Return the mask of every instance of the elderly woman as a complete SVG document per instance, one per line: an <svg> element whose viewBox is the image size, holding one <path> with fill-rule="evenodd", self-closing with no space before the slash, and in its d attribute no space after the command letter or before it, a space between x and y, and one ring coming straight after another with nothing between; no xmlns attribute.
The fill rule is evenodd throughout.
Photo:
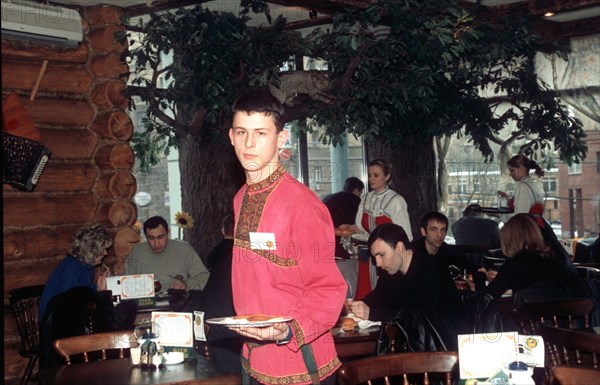
<svg viewBox="0 0 600 385"><path fill-rule="evenodd" d="M93 225L79 229L69 246L67 255L55 268L50 275L44 289L39 306L41 328L40 343L40 367L54 366L62 362L52 348L52 342L57 339L96 332L116 330L133 330L137 307L134 301L123 301L115 309L109 297L98 295L97 290L106 290L106 276L109 270L101 262L107 254L107 250L112 244L112 237L103 226ZM97 282L94 281L95 269L98 265L102 270Z"/></svg>
<svg viewBox="0 0 600 385"><path fill-rule="evenodd" d="M520 290L528 288L535 284L551 287L560 286L568 282L571 277L571 271L566 267L562 258L555 255L545 242L540 228L530 215L521 213L514 216L507 222L500 231L500 239L502 252L507 257L505 262L497 273L486 271L483 267L481 271L485 271L491 281L485 290L496 299L509 289L513 290L513 295Z"/></svg>
<svg viewBox="0 0 600 385"><path fill-rule="evenodd" d="M87 227L81 228L75 235L69 246L68 253L66 257L57 265L50 275L44 289L41 299L39 309L41 321L48 304L53 297L77 286L85 286L95 290L106 290L106 275L108 271L103 265L103 271L99 279L100 286L99 288L94 280L95 272L95 267L101 265L102 260L107 254L107 250L112 244L112 238L106 229L99 225L94 225Z"/></svg>

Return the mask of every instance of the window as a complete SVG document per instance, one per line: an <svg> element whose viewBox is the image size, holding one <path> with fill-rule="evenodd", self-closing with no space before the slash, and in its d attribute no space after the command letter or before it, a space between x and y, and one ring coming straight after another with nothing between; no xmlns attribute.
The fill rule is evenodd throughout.
<svg viewBox="0 0 600 385"><path fill-rule="evenodd" d="M550 193L556 193L557 191L557 179L555 178L544 178L543 181L543 186L544 190L547 194Z"/></svg>
<svg viewBox="0 0 600 385"><path fill-rule="evenodd" d="M568 167L568 174L581 174L582 172L582 168L581 163L573 163L572 165Z"/></svg>
<svg viewBox="0 0 600 385"><path fill-rule="evenodd" d="M284 159L288 156L281 156L282 162L288 171L299 180L309 186L320 198L343 189L345 179L351 176L357 177L365 182L366 178L364 148L362 140L347 136L343 138L343 145L339 144L335 147L317 140L323 132L323 128L317 128L310 133L300 133L290 124L285 127L290 131L290 138L282 150L289 154L289 159Z"/></svg>
<svg viewBox="0 0 600 385"><path fill-rule="evenodd" d="M597 173L600 173L600 151L596 152L596 163Z"/></svg>
<svg viewBox="0 0 600 385"><path fill-rule="evenodd" d="M458 188L457 193L462 194L464 194L468 192L468 182L466 178L460 178L458 182Z"/></svg>

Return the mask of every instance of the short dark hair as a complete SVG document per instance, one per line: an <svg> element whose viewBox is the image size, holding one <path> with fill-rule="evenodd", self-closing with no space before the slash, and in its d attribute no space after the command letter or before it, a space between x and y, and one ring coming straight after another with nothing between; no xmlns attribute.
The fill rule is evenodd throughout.
<svg viewBox="0 0 600 385"><path fill-rule="evenodd" d="M232 113L245 112L248 114L255 113L260 113L266 116L271 116L273 119L278 133L282 131L284 126L283 116L285 111L283 106L280 101L276 98L266 89L258 89L249 92L239 97L232 105Z"/></svg>
<svg viewBox="0 0 600 385"><path fill-rule="evenodd" d="M359 179L355 177L348 177L345 181L343 191L346 192L352 193L355 189L364 190L364 183Z"/></svg>
<svg viewBox="0 0 600 385"><path fill-rule="evenodd" d="M464 209L463 214L465 216L467 216L471 214L472 213L480 213L482 210L482 206L478 204L470 204Z"/></svg>
<svg viewBox="0 0 600 385"><path fill-rule="evenodd" d="M228 236L233 237L234 225L234 217L232 214L228 214L223 218L222 223L222 228L225 236Z"/></svg>
<svg viewBox="0 0 600 385"><path fill-rule="evenodd" d="M439 212L435 211L433 211L426 213L421 219L420 224L420 228L425 229L427 229L427 226L430 221L433 220L437 222L442 223L446 225L446 227L448 226L449 222L448 218L443 214Z"/></svg>
<svg viewBox="0 0 600 385"><path fill-rule="evenodd" d="M154 229L161 225L164 227L167 233L169 232L169 226L167 222L163 217L159 216L155 216L146 220L143 225L143 230L145 235L147 235L147 230L150 229Z"/></svg>
<svg viewBox="0 0 600 385"><path fill-rule="evenodd" d="M402 242L407 250L411 248L409 239L407 234L405 230L400 226L396 224L386 223L376 227L370 235L368 241L369 253L373 243L378 239L380 239L387 243L390 247L395 248L398 242Z"/></svg>

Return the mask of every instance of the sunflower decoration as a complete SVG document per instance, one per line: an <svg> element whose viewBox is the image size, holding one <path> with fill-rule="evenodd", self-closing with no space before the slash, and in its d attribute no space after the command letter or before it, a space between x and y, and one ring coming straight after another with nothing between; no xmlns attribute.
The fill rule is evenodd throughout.
<svg viewBox="0 0 600 385"><path fill-rule="evenodd" d="M188 213L184 211L180 212L177 212L175 216L175 220L176 224L178 227L178 235L179 239L181 239L181 235L182 229L191 228L193 227L193 220L192 216Z"/></svg>

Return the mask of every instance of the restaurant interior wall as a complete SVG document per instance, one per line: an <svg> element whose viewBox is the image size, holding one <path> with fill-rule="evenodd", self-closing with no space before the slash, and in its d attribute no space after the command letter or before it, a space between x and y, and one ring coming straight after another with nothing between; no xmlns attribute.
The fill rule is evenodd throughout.
<svg viewBox="0 0 600 385"><path fill-rule="evenodd" d="M4 301L4 384L18 384L27 361L19 356L19 336L12 313L8 308L8 291L15 288L45 283L50 272L65 255L72 236L80 227L94 223L104 224L114 236L114 245L109 251L109 263L118 264L122 257L127 256L134 242L139 241L139 235L133 226L137 215L137 209L132 201L137 186L132 172L134 157L129 141L134 127L125 111L129 101L120 92L125 88L126 64L118 57L125 47L113 40L114 33L120 29L121 7L82 7L84 42L75 49L2 38L2 93L3 103L13 90L18 94L34 124L40 132L43 144L53 152L33 192L22 191L8 185L3 185ZM33 93L37 78L41 75L38 89Z"/></svg>

